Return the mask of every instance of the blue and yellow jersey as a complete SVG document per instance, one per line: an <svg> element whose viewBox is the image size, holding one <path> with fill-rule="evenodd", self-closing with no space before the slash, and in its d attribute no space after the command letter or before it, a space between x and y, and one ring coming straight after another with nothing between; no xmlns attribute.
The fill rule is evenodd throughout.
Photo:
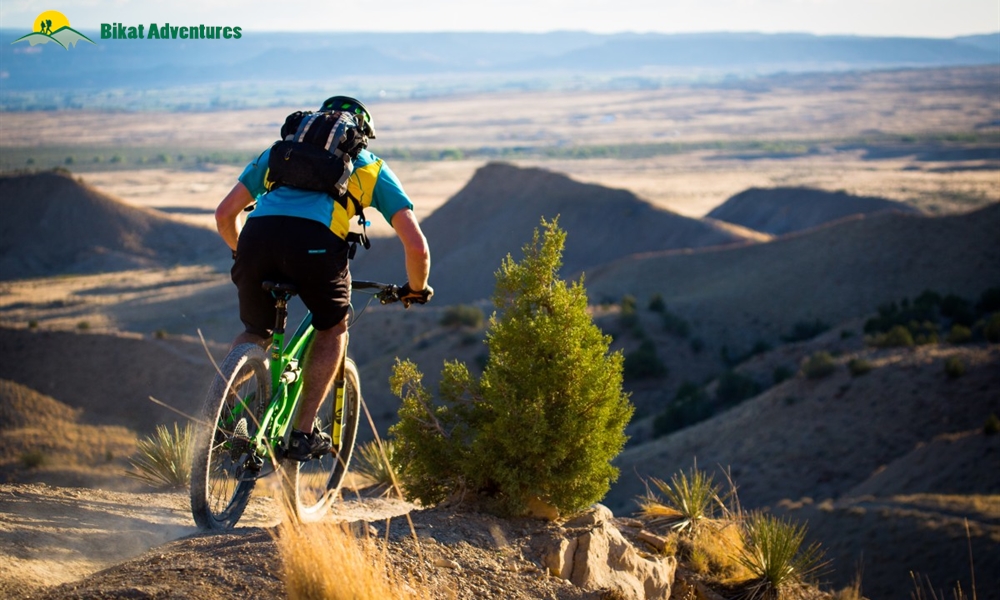
<svg viewBox="0 0 1000 600"><path fill-rule="evenodd" d="M267 193L265 185L269 153L269 148L246 167L238 179L257 200L256 208L250 213L249 218L264 216L293 216L314 220L322 223L341 238L346 238L352 218L356 217L354 203L349 201L343 206L326 193L284 186ZM412 209L413 205L396 176L384 161L366 149L362 151L354 162L354 170L348 182L349 193L360 202L362 208L376 208L391 225L391 217L400 210L406 208Z"/></svg>

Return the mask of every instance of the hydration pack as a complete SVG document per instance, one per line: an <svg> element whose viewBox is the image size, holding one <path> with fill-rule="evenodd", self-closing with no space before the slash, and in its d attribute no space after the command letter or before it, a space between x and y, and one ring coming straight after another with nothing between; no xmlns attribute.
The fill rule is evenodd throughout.
<svg viewBox="0 0 1000 600"><path fill-rule="evenodd" d="M367 225L360 202L348 192L348 181L354 170L354 161L362 150L367 147L368 139L353 114L337 111L298 111L289 115L280 130L281 139L271 147L268 162L268 171L265 185L269 192L282 186L293 186L301 189L325 192L346 210L348 201L352 203L359 224L364 228L362 233L349 232L346 239L351 245L350 258L354 257L356 246L360 242L367 250L370 246L366 233Z"/></svg>
<svg viewBox="0 0 1000 600"><path fill-rule="evenodd" d="M367 147L368 140L352 114L337 111L327 112L314 112L298 111L288 116L281 129L281 139L272 146L268 163L267 189L271 191L283 185L294 186L302 189L325 192L343 204L346 200L348 179L354 171L353 162L361 151Z"/></svg>

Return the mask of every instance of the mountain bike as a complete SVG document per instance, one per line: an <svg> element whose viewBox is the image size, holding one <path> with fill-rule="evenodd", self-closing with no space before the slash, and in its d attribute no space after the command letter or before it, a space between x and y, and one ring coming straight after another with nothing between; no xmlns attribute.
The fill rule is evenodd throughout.
<svg viewBox="0 0 1000 600"><path fill-rule="evenodd" d="M332 453L304 462L284 458L302 388L304 358L315 334L311 313L307 313L292 336L285 342L288 301L297 294L295 287L284 283L264 282L262 286L274 296L277 312L274 332L268 351L253 343L237 345L226 356L211 384L203 409L203 420L195 439L190 491L192 514L197 525L204 529L228 529L234 527L244 513L257 480L277 472L287 502L300 522L320 519L338 494L347 472L356 439L362 401L360 381L356 365L347 355L346 348L333 388L321 405L313 427L331 436L333 447ZM384 305L400 301L400 286L367 281L352 281L352 290L366 293ZM355 318L352 304L349 322L353 326Z"/></svg>

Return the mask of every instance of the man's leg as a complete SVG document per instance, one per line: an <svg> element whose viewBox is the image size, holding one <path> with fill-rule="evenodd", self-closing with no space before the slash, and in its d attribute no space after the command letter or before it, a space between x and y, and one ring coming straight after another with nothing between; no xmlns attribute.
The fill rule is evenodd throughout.
<svg viewBox="0 0 1000 600"><path fill-rule="evenodd" d="M327 330L317 331L305 358L303 369L304 375L302 396L295 424L295 428L306 433L311 433L317 411L330 390L344 353L347 330L347 316L339 324Z"/></svg>

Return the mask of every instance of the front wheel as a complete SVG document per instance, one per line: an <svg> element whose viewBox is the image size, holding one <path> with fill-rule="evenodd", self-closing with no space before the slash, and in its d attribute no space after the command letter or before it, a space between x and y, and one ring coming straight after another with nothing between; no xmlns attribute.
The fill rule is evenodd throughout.
<svg viewBox="0 0 1000 600"><path fill-rule="evenodd" d="M300 521L314 521L322 518L330 504L337 496L344 481L353 452L357 435L362 400L359 375L355 363L348 358L345 365L344 392L344 404L341 420L341 443L333 435L333 425L336 418L336 388L330 392L321 405L316 418L316 426L333 437L334 451L320 458L300 463L287 460L285 464L287 476L284 481L289 503L293 506Z"/></svg>
<svg viewBox="0 0 1000 600"><path fill-rule="evenodd" d="M264 462L250 445L258 430L270 397L270 380L266 352L256 344L237 345L226 357L212 383L202 411L202 421L195 440L191 473L191 509L196 524L202 529L228 529L234 527L244 512Z"/></svg>

